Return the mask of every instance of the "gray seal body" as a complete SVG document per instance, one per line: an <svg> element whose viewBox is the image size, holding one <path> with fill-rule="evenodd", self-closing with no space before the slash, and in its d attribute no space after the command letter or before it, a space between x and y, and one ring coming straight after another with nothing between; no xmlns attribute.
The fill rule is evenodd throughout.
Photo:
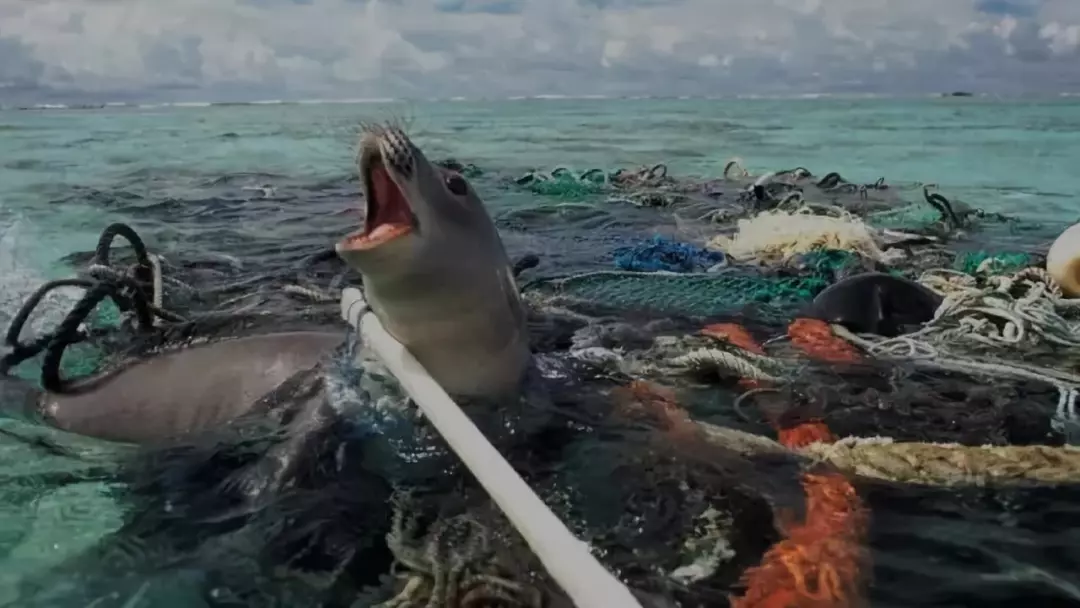
<svg viewBox="0 0 1080 608"><path fill-rule="evenodd" d="M31 399L24 395L39 418L51 426L80 435L118 442L137 443L166 440L216 427L247 413L258 401L298 373L316 366L343 341L342 332L298 331L228 339L162 352L74 382L67 391L57 393L45 391Z"/></svg>

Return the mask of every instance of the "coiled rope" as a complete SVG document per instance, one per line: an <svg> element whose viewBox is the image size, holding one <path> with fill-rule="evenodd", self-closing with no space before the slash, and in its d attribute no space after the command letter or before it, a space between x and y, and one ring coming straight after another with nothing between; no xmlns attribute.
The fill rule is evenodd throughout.
<svg viewBox="0 0 1080 608"><path fill-rule="evenodd" d="M44 351L41 380L47 390L61 392L69 387L59 370L64 351L70 345L109 333L104 330L84 329L83 324L96 307L107 298L112 300L123 315L134 318L136 330L145 333L155 331L158 319L173 323L184 322L184 318L162 308L164 280L161 271L160 259L149 254L143 241L133 229L123 223L113 223L105 229L98 240L93 259L87 272L92 278L61 279L48 282L37 289L24 303L14 317L5 335L5 343L12 350L0 360L0 374L7 374L12 368ZM34 311L51 291L65 287L78 287L84 289L84 294L56 329L28 343L21 342L21 335L28 320ZM115 269L110 262L111 245L117 236L123 236L131 245L136 257L136 263L126 270Z"/></svg>
<svg viewBox="0 0 1080 608"><path fill-rule="evenodd" d="M1033 345L1042 342L1065 347L1080 347L1080 325L1065 320L1057 310L1074 308L1078 304L1063 299L1060 287L1042 268L1028 268L1011 275L998 275L985 278L985 286L979 288L976 277L956 271L941 269L928 271L920 277L919 282L946 297L931 321L920 330L907 336L913 339L924 339L940 344L976 343L982 346L998 347L1025 344Z"/></svg>

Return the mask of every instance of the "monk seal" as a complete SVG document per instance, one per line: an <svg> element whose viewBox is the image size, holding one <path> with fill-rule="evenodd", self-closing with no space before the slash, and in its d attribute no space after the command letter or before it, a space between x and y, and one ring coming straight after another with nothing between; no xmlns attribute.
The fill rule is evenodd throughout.
<svg viewBox="0 0 1080 608"><path fill-rule="evenodd" d="M138 515L101 549L123 548L125 535L169 550L208 547L209 571L234 569L239 561L233 554L222 560L212 546L245 532L258 543L260 567L284 565L310 573L320 572L336 579L333 595L347 598L369 578L391 570L385 542L389 521L386 478L434 496L457 494L465 479L435 434L413 429L411 417L402 417L400 430L385 426L382 416L366 428L361 416L346 416L330 396L338 384L359 388L359 414L370 414L376 392L364 393L363 371L336 357L326 368L347 367L349 374L323 376L317 368L299 373L281 386L277 402L289 402L288 433L271 448L246 442L204 441L160 454L139 454L126 501ZM480 198L459 175L433 166L399 129L369 127L362 139L359 167L368 204L363 227L334 246L342 260L362 274L369 305L391 334L403 343L451 395L483 399L514 396L514 403L499 401L499 415L523 402L577 414L575 421L604 423L615 406L609 388L630 378L580 374L598 384L592 387L563 381L574 374L551 375L545 354L533 356L528 341L526 315L502 241ZM514 423L487 437L512 458L527 458L530 468L560 470L556 459L579 438L591 444L593 435L561 418L543 428ZM709 450L707 467L722 478L746 481L736 490L767 496L780 495L782 505L803 501L801 487L790 483L768 495L776 475L765 474L789 463L772 460L749 463L735 450ZM92 567L105 561L96 550L81 562ZM525 381L531 369L550 381L540 385ZM631 454L648 460L654 450L632 449ZM636 460L627 466L650 466Z"/></svg>
<svg viewBox="0 0 1080 608"><path fill-rule="evenodd" d="M398 128L366 128L358 160L367 206L362 229L342 239L334 248L343 261L361 273L368 301L389 332L409 349L444 388L457 397L499 398L519 396L531 362L525 309L513 277L513 269L494 224L476 193L459 174L433 166ZM248 528L269 536L268 547L281 547L264 555L271 564L292 563L298 553L313 555L305 569L350 573L345 578L363 583L363 573L382 573L378 551L386 551L385 543L365 546L366 539L385 537L387 518L372 518L387 504L377 462L385 440L373 436L361 421L341 413L318 366L290 377L255 409L288 409L281 438L249 455L243 443L192 438L194 446L167 447L163 454L145 450L132 465L134 490L127 500L139 515L112 539L103 542L102 550L124 542L123 537L151 538L167 547L200 545L225 532ZM309 353L296 353L295 342L283 340L271 348L252 347L241 353L244 339L235 340L237 351L213 359L242 367L210 378L242 375L248 364L263 368L273 362L259 358L274 350L289 358L279 367L298 370L340 341L340 333L311 348ZM439 472L450 481L440 458L438 462L409 464L409 480ZM282 530L277 513L294 500L313 501ZM142 361L132 375L133 384L156 368ZM210 358L204 353L183 361L189 369ZM179 363L160 362L163 374ZM356 492L354 480L363 480L368 487ZM339 500L339 491L353 498L350 503ZM87 556L91 568L98 551ZM371 520L357 530L356 522ZM211 348L226 349L227 341Z"/></svg>
<svg viewBox="0 0 1080 608"><path fill-rule="evenodd" d="M362 227L336 243L337 255L363 276L366 301L390 334L403 344L449 394L465 397L496 398L517 394L531 361L526 311L517 287L512 266L496 228L481 199L462 175L432 164L400 128L388 126L367 126L361 139L358 163L366 206Z"/></svg>
<svg viewBox="0 0 1080 608"><path fill-rule="evenodd" d="M902 332L905 326L919 325L930 321L943 300L941 296L924 286L908 279L879 272L872 272L852 276L833 284L818 294L804 312L804 316L844 326L851 331L893 337Z"/></svg>
<svg viewBox="0 0 1080 608"><path fill-rule="evenodd" d="M315 366L345 340L341 332L293 331L220 340L157 353L69 383L60 391L39 391L15 378L4 378L5 394L19 395L3 404L6 410L19 409L23 416L78 435L122 443L142 443L166 440L216 427L248 412L259 399L271 393L291 377Z"/></svg>
<svg viewBox="0 0 1080 608"><path fill-rule="evenodd" d="M343 261L360 272L370 307L392 335L403 343L449 393L459 397L513 399L520 395L532 360L525 309L514 280L512 265L484 204L460 174L434 166L398 128L368 127L361 141L358 163L367 202L362 229L342 239L334 248ZM127 500L140 515L116 535L151 538L167 547L201 544L221 533L251 526L269 536L269 546L280 546L289 563L299 548L315 557L321 571L350 573L342 578L363 581L363 573L383 573L377 550L387 551L385 543L367 546L356 537L382 539L389 517L356 529L355 523L370 519L388 504L379 483L382 439L363 427L362 416L343 416L322 373L316 368L295 374L268 400L289 406L281 439L248 455L243 444L194 438L195 446L167 447L163 455L147 450L132 465L135 488ZM220 363L236 360L240 373L268 352L294 353L280 367L294 369L310 363L341 338L335 338L312 348L309 355L295 354L294 343L282 340L274 349L253 346L244 353L240 339L229 357L212 357ZM428 457L422 462L410 462L408 477L412 481L432 475L453 482L441 458ZM283 505L302 498L313 503L282 529L277 514ZM349 493L353 502L340 502L338 492L361 478L371 487ZM210 357L195 355L185 366L191 368ZM103 550L125 541L114 538L103 542ZM143 368L133 375L134 384L152 368ZM270 563L281 564L280 556L265 555ZM96 550L82 563L96 563ZM231 375L222 365L221 379ZM359 404L370 405L370 395Z"/></svg>

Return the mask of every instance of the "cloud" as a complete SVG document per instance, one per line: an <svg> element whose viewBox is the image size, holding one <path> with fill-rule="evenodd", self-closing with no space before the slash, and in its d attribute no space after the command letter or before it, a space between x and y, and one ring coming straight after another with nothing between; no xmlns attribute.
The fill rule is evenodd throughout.
<svg viewBox="0 0 1080 608"><path fill-rule="evenodd" d="M636 0L182 0L0 0L0 103L15 88L102 95L117 94L146 98L296 97L494 97L543 94L664 94L681 95L855 91L902 93L970 89L1007 93L1059 91L1080 88L1080 2L1074 0Z"/></svg>

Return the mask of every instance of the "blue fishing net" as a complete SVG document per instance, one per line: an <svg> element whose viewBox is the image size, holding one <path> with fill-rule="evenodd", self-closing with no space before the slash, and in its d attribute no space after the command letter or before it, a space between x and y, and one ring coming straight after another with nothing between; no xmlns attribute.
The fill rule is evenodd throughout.
<svg viewBox="0 0 1080 608"><path fill-rule="evenodd" d="M658 235L651 240L641 244L617 249L613 252L615 265L618 270L645 272L665 271L672 272L683 272L704 271L719 264L726 264L726 257L723 253L690 244L677 242Z"/></svg>

